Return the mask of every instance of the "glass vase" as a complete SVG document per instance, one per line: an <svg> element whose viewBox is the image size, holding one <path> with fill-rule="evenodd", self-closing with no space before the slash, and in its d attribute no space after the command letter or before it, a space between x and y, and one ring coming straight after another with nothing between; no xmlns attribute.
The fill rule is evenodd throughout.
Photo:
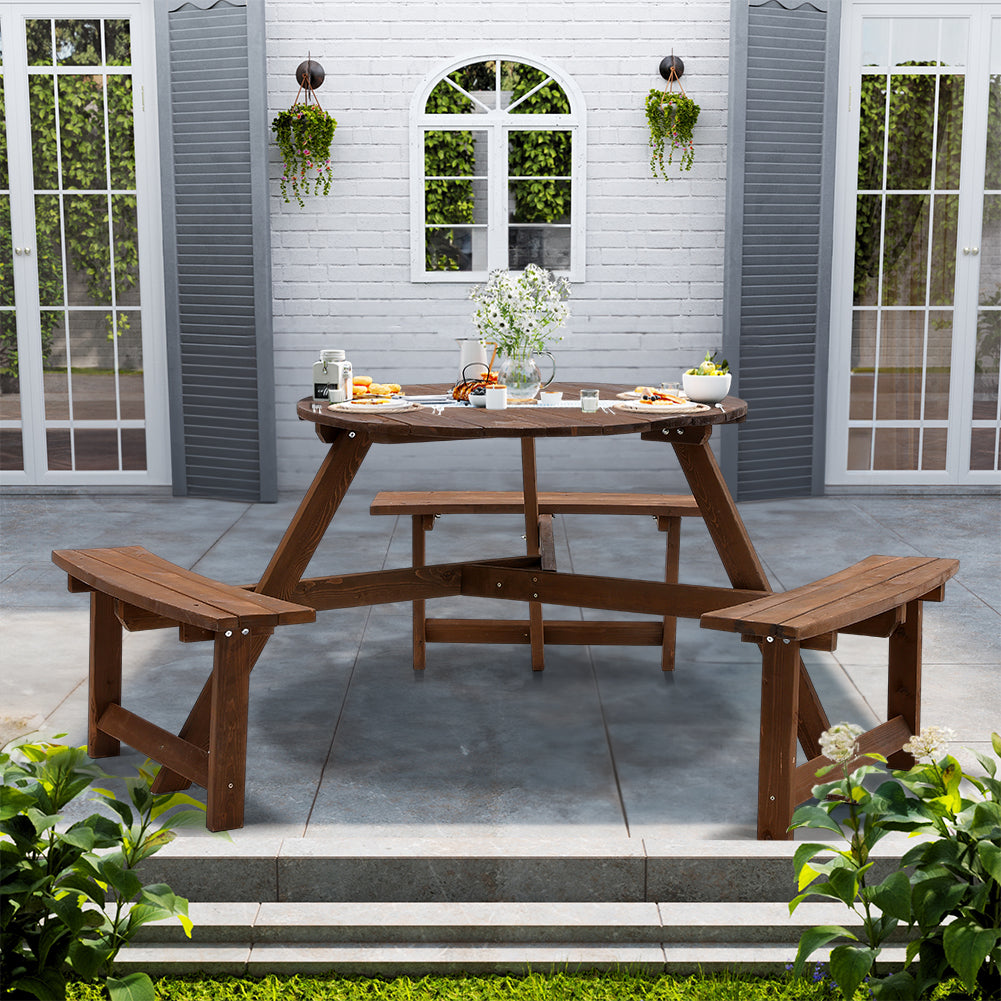
<svg viewBox="0 0 1001 1001"><path fill-rule="evenodd" d="M530 351L516 353L502 357L498 370L499 382L507 386L509 401L534 399L542 388L549 386L554 379L556 370L555 361L551 353L547 351L539 352L538 356L544 356L549 359L551 369L548 378L544 378L536 360L536 355Z"/></svg>

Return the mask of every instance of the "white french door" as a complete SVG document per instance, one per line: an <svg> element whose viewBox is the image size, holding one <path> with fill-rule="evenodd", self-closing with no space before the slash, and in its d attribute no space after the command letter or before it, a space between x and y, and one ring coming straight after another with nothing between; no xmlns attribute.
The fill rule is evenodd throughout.
<svg viewBox="0 0 1001 1001"><path fill-rule="evenodd" d="M827 458L828 484L932 485L1001 483L999 384L1001 345L1001 3L882 2L848 1L843 22L840 89Z"/></svg>
<svg viewBox="0 0 1001 1001"><path fill-rule="evenodd" d="M5 484L78 485L168 484L169 469L152 20L149 2L0 3L0 95L4 116L4 135L0 136L0 476Z"/></svg>

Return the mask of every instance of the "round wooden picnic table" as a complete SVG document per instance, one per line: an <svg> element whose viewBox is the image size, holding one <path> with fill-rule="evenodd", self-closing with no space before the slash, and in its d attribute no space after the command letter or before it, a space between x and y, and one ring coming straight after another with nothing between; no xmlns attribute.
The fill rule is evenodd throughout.
<svg viewBox="0 0 1001 1001"><path fill-rule="evenodd" d="M437 409L428 403L411 410L381 413L373 406L372 411L332 409L324 403L318 413L312 410L315 401L308 397L297 403L299 419L315 423L322 440L330 440L320 429L344 429L361 433L373 443L380 443L492 437L505 438L523 438L631 434L679 428L696 428L743 421L747 412L747 403L735 397L728 397L719 405L695 411L686 410L673 414L652 408L646 413L621 408L616 394L632 390L633 386L565 382L550 386L551 390L564 392L564 400L578 399L581 388L598 389L602 408L595 413L583 413L579 407L544 407L538 404L514 406L498 411L466 405ZM452 387L448 385L410 385L404 387L404 397L449 394Z"/></svg>

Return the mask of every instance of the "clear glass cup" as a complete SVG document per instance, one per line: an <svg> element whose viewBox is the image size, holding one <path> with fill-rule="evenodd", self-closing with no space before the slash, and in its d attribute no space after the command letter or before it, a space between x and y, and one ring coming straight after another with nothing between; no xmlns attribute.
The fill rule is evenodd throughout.
<svg viewBox="0 0 1001 1001"><path fill-rule="evenodd" d="M597 413L598 405L599 390L595 389L582 389L580 392L581 408L582 412L589 413Z"/></svg>

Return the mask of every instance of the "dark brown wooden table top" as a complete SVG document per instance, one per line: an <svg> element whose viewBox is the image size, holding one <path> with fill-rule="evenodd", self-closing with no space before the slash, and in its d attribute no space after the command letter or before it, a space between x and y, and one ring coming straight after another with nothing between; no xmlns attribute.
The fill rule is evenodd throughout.
<svg viewBox="0 0 1001 1001"><path fill-rule="evenodd" d="M297 412L300 419L319 425L363 433L373 441L383 443L421 440L505 437L559 437L641 433L663 428L692 427L740 422L746 418L747 404L737 397L728 397L719 405L706 410L670 415L660 411L641 413L617 408L585 414L579 408L528 406L510 407L499 412L471 406L448 407L438 414L429 404L417 409L393 413L360 413L332 410L325 405L319 413L312 411L313 400L307 397L297 403ZM603 405L618 401L615 394L634 389L629 385L560 382L549 389L563 392L564 400L577 398L581 388L598 388ZM406 396L439 394L451 392L451 385L407 385L402 388Z"/></svg>

